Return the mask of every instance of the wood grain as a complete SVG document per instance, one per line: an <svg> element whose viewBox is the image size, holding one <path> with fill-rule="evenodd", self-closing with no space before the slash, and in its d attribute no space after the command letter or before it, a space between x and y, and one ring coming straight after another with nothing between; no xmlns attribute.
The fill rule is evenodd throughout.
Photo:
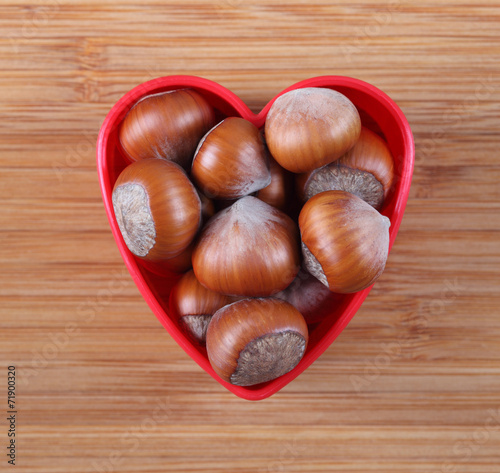
<svg viewBox="0 0 500 473"><path fill-rule="evenodd" d="M181 2L172 0L136 2L50 0L30 3L0 0L0 330L1 392L6 393L6 366L17 366L18 434L17 469L23 473L92 472L285 472L498 473L500 462L500 198L499 135L500 97L500 2L460 0L261 1L233 0ZM95 139L106 113L126 91L147 79L170 74L194 74L214 80L234 91L256 112L284 87L308 77L332 73L360 78L381 88L399 104L411 124L416 141L417 159L409 204L386 271L350 325L317 362L278 394L258 404L244 401L225 391L185 355L156 320L125 271L103 211L95 167ZM7 446L7 425L2 423L0 446ZM2 457L0 471L15 470Z"/></svg>

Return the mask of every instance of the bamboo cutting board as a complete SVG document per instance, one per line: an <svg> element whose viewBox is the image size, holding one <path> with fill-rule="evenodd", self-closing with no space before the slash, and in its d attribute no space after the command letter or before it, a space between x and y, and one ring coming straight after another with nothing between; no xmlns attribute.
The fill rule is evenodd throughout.
<svg viewBox="0 0 500 473"><path fill-rule="evenodd" d="M2 418L8 418L8 366L16 366L16 467L2 454L0 470L28 473L148 472L433 472L499 473L500 467L500 170L499 166L500 2L496 1L290 1L136 2L50 0L31 4L0 1L0 340ZM386 270L349 326L319 360L291 384L268 400L254 403L236 398L211 379L177 346L150 311L126 271L112 237L102 205L95 166L95 142L100 125L112 105L130 88L153 77L187 73L217 81L240 96L256 112L278 92L299 80L324 74L346 75L370 82L395 99L407 117L415 135L417 158L410 200ZM3 421L0 433L2 452L8 451L10 422Z"/></svg>

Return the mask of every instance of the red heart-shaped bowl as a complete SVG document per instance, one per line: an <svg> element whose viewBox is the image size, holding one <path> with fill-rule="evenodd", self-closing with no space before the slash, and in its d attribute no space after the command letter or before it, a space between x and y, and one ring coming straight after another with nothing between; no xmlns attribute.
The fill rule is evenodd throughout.
<svg viewBox="0 0 500 473"><path fill-rule="evenodd" d="M357 293L339 296L329 315L311 329L307 350L301 362L290 372L272 381L251 387L234 386L221 380L212 369L205 349L195 345L186 337L174 319L169 316L169 294L179 275L172 274L161 277L147 270L127 248L122 237L114 214L111 196L116 179L129 162L119 149L117 133L123 119L131 107L141 98L147 95L180 88L193 88L203 95L214 108L221 119L228 116L240 116L262 129L269 109L276 97L258 114L252 113L242 100L221 85L206 79L192 76L168 76L146 82L134 88L120 99L109 112L101 128L97 144L97 165L104 204L114 237L128 270L147 303L169 333L193 360L225 387L238 396L250 400L258 400L271 396L300 374L323 353L348 324L370 291L371 287ZM322 76L298 82L282 92L305 87L324 87L334 89L346 95L354 104L360 113L363 125L380 134L387 142L395 160L396 177L394 186L384 205L382 213L391 219L390 247L392 247L402 219L409 193L414 163L414 143L410 127L400 108L385 94L372 85L353 78L338 76Z"/></svg>

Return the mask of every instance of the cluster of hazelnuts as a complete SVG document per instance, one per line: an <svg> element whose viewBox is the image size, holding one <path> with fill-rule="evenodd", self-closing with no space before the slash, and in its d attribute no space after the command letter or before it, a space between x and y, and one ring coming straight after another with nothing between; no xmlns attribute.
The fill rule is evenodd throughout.
<svg viewBox="0 0 500 473"><path fill-rule="evenodd" d="M125 117L119 130L119 141L122 152L131 162L118 177L112 195L115 216L128 249L147 265L184 273L170 294L170 312L193 340L206 345L209 360L215 372L224 380L233 384L247 386L269 381L292 370L303 357L308 341L308 324L317 321L320 305L333 293L354 293L369 286L382 274L388 254L390 220L379 212L392 186L394 165L390 151L381 137L362 126L358 110L346 96L327 88L304 88L287 92L277 98L271 106L262 131L245 119L237 117L222 118L201 94L192 89L180 89L147 96L136 103Z"/></svg>

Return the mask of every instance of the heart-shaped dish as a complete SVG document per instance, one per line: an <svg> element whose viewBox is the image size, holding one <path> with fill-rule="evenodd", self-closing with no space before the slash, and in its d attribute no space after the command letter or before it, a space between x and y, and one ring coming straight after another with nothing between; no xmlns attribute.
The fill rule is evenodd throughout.
<svg viewBox="0 0 500 473"><path fill-rule="evenodd" d="M148 81L136 87L122 97L113 107L102 124L97 143L97 165L104 204L114 237L128 270L147 303L168 332L194 361L226 388L238 396L250 400L258 400L266 398L277 392L301 373L323 353L348 324L370 291L371 287L357 293L337 296L329 314L319 323L311 327L308 347L302 360L292 371L272 381L255 386L243 387L232 385L221 380L212 369L205 349L192 343L181 330L174 318L169 317L169 293L180 275L170 274L159 276L147 270L127 248L122 237L114 214L111 196L116 179L129 162L121 152L118 143L118 131L123 119L131 107L141 98L147 95L180 88L193 88L203 95L214 108L220 119L230 116L240 116L262 129L269 109L277 96L272 100L257 114L252 113L242 100L224 87L209 80L193 76L167 76ZM394 243L404 212L409 193L414 163L414 143L410 127L400 108L384 93L375 87L357 79L340 76L322 76L298 82L281 92L278 96L290 90L307 87L326 87L339 91L348 97L358 109L363 125L380 134L387 142L395 161L395 184L380 213L390 218L390 249Z"/></svg>

